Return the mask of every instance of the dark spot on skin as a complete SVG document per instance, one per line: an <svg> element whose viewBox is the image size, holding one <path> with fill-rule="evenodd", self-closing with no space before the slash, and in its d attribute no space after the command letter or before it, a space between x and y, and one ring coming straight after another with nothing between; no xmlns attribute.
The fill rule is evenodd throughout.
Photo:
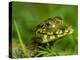
<svg viewBox="0 0 80 60"><path fill-rule="evenodd" d="M48 27L50 25L48 21L46 24Z"/></svg>
<svg viewBox="0 0 80 60"><path fill-rule="evenodd" d="M37 31L37 33L40 33L40 31Z"/></svg>
<svg viewBox="0 0 80 60"><path fill-rule="evenodd" d="M44 24L40 24L40 25L37 26L39 27L43 27Z"/></svg>

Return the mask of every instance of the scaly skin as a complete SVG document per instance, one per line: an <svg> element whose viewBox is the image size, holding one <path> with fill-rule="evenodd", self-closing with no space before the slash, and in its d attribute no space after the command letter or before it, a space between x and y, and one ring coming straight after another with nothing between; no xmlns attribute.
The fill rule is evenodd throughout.
<svg viewBox="0 0 80 60"><path fill-rule="evenodd" d="M74 31L73 30L71 26L65 26L62 18L58 17L53 17L55 18L50 18L47 20L41 23L37 26L34 34L34 38L36 38L33 40L39 43L45 43L53 41L65 36L70 34Z"/></svg>

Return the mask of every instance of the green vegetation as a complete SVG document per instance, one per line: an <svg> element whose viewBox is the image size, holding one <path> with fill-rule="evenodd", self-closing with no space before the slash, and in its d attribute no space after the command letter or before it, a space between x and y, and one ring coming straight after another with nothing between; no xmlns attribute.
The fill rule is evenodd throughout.
<svg viewBox="0 0 80 60"><path fill-rule="evenodd" d="M77 26L78 20L78 7L74 5L64 5L50 4L46 4L34 3L18 2L12 2L12 58L23 58L36 57L51 56L55 56L70 55L74 55L78 54L78 24ZM36 48L34 52L32 49L31 54L30 56L30 52L29 54L30 50L26 48L28 48L28 44L33 41L32 40L32 39L34 31L34 30L38 24L39 24L43 21L49 18L50 17L52 18L56 16L59 16L63 18L65 23L69 25L71 25L74 30L73 34L66 36L58 40L53 44L51 46L48 42L46 46L47 47L39 46L38 45L38 49Z"/></svg>

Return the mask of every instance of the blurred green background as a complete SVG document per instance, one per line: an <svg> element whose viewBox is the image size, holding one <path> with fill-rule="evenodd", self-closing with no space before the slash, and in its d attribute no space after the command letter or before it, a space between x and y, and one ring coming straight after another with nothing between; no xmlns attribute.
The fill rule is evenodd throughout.
<svg viewBox="0 0 80 60"><path fill-rule="evenodd" d="M34 30L39 23L45 20L46 20L51 17L52 18L56 16L59 16L63 18L64 19L64 23L69 24L67 25L71 25L74 30L73 34L64 38L64 40L59 41L55 43L55 46L58 48L54 48L58 50L65 48L65 51L70 52L70 54L77 54L78 50L77 52L78 48L78 23L77 25L78 21L78 6L74 5L66 5L52 4L37 3L22 2L12 2L12 22L13 20L12 25L12 31L13 37L12 35L12 40L17 41L19 40L17 34L15 27L13 23L14 23L14 19L18 27L23 43L26 44L31 41L31 40L33 33Z"/></svg>

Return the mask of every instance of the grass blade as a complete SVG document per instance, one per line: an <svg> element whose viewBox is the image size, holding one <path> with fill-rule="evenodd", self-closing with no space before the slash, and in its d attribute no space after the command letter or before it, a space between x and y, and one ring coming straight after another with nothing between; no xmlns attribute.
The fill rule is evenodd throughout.
<svg viewBox="0 0 80 60"><path fill-rule="evenodd" d="M26 48L22 40L18 27L16 21L14 20L15 29L16 29L18 37L20 43L25 56L27 57L31 57L30 56L27 49Z"/></svg>

